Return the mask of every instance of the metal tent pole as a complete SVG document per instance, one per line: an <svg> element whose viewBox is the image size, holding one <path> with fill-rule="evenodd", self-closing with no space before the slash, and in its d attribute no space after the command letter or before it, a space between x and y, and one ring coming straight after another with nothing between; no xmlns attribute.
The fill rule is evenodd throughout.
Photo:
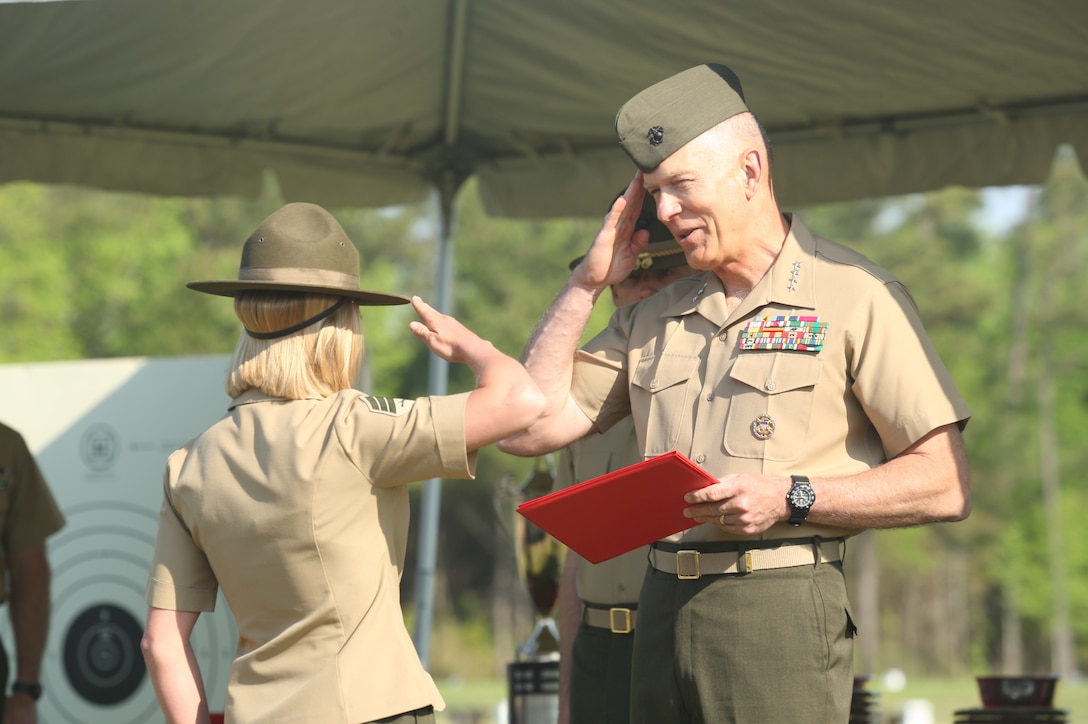
<svg viewBox="0 0 1088 724"><path fill-rule="evenodd" d="M415 577L415 607L414 644L424 668L429 668L430 643L434 610L434 586L439 518L441 503L441 479L433 478L424 482L420 509L417 565ZM436 300L432 305L444 314L451 314L453 273L453 198L457 188L456 183L444 183L439 191L440 219L437 269ZM449 363L432 353L429 364L428 387L429 395L446 395L448 387Z"/></svg>

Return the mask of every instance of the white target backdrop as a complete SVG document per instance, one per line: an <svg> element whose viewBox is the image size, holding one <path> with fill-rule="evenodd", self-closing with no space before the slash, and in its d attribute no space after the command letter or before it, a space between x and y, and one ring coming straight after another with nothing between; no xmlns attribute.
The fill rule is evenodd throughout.
<svg viewBox="0 0 1088 724"><path fill-rule="evenodd" d="M48 553L53 572L51 625L42 674L44 693L39 706L39 721L55 724L146 724L163 721L138 647L146 614L144 594L162 499L162 477L166 456L220 417L229 403L223 388L226 356L159 359L135 358L0 366L0 420L22 432L36 457L67 520L65 528L49 540ZM202 614L192 637L213 711L221 711L237 633L228 608L221 595L213 614ZM5 612L0 621L0 635L11 649L10 623Z"/></svg>

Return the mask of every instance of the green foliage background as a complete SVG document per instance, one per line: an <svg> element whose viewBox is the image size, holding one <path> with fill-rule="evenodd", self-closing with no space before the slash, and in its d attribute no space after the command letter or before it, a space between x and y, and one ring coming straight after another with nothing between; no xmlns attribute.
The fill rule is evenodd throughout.
<svg viewBox="0 0 1088 724"><path fill-rule="evenodd" d="M982 205L979 191L955 188L922 195L798 209L811 230L861 251L902 278L915 297L929 332L974 413L965 434L972 466L974 511L966 523L879 532L879 667L896 666L925 675L982 673L1008 665L1009 642L998 621L1018 622L1020 670L1049 671L1054 666L1052 639L1066 624L1077 662L1088 660L1088 618L1075 614L1065 623L1060 612L1062 595L1072 612L1088 610L1088 528L1079 520L1088 503L1083 474L1088 462L1088 303L1088 187L1072 153L1062 153L1047 184L1032 191L1029 213L1021 223L997 237L976 222ZM186 290L188 280L234 277L241 244L256 224L283 202L272 181L260 199L164 198L24 183L0 185L0 363L108 357L228 354L239 332L228 300ZM477 480L444 483L437 629L432 660L436 675L492 676L512 657L514 641L531 630L532 613L515 577L509 493L529 473L531 462L489 450L482 451ZM456 267L453 313L514 357L568 274L567 263L586 249L601 219L514 221L486 217L471 182L459 194L453 245ZM435 298L437 205L430 203L385 209L332 209L361 250L363 287ZM426 394L430 353L409 334L410 307L364 309L368 357L367 391L411 398ZM469 369L451 367L449 392L472 388ZM1059 533L1063 592L1058 596L1052 568L1055 535ZM1060 505L1047 507L1045 481L1057 479ZM603 327L611 306L602 302L590 329ZM404 578L405 606L411 616L411 573ZM1044 404L1047 386L1054 391L1052 407Z"/></svg>

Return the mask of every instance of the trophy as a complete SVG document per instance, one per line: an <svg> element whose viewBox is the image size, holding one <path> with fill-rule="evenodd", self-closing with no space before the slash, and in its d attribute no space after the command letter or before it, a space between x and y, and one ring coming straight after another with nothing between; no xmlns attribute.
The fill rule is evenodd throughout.
<svg viewBox="0 0 1088 724"><path fill-rule="evenodd" d="M559 669L558 629L551 615L558 599L559 587L566 550L565 546L543 530L520 515L515 515L514 540L520 577L526 586L538 618L532 633L520 650L518 660L508 665L510 724L554 724L558 716L558 691ZM553 465L550 456L536 458L532 474L514 491L517 502L537 498L552 491L555 478Z"/></svg>

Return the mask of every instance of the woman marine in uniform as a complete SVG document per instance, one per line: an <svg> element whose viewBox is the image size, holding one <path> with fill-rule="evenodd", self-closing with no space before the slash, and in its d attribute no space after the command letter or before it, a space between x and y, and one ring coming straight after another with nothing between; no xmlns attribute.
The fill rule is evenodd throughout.
<svg viewBox="0 0 1088 724"><path fill-rule="evenodd" d="M358 724L373 722L429 722L445 704L418 657L404 625L399 599L409 520L408 483L435 477L466 478L474 476L476 450L527 427L539 416L544 400L520 364L455 321L416 298L411 301L421 321L410 323L411 332L444 360L466 363L476 374L476 388L466 393L407 400L373 397L353 389L363 355L358 306L408 303L408 298L359 289L358 252L339 224L322 207L295 202L267 218L244 245L238 280L189 283L197 291L234 297L235 312L244 327L226 377L231 403L226 415L168 459L154 561L146 593L149 611L142 647L155 690L168 722L209 722L209 713L198 663L189 638L201 611L212 611L220 587L237 623L239 640L227 690L225 721L235 723L308 722Z"/></svg>

